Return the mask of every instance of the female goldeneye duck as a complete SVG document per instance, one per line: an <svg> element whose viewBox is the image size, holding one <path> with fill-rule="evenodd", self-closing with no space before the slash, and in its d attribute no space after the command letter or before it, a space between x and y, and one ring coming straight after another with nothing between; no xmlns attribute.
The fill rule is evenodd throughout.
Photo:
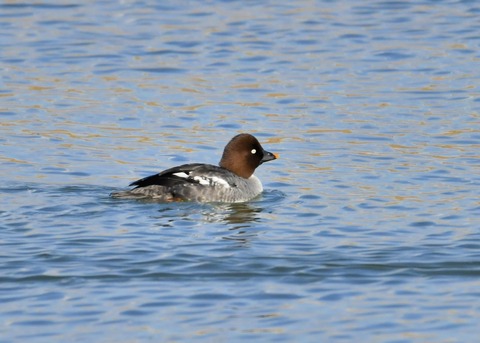
<svg viewBox="0 0 480 343"><path fill-rule="evenodd" d="M198 163L182 165L168 169L159 173L136 181L129 185L136 187L130 190L112 193L111 196L117 198L148 198L163 202L182 201L215 202L244 202L252 199L263 191L263 187L259 179L253 174L256 168L263 163L278 158L278 155L264 150L256 138L250 134L242 133L232 138L225 148L219 166Z"/></svg>

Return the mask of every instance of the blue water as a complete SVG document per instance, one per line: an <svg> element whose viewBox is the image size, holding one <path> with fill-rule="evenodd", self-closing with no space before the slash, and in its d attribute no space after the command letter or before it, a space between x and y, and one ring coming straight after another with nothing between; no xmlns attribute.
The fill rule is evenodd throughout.
<svg viewBox="0 0 480 343"><path fill-rule="evenodd" d="M0 174L4 178L0 187L0 342L393 342L477 342L480 335L480 82L480 6L474 1L210 1L184 1L6 2L0 5ZM269 151L280 153L280 159L261 166L256 173L266 188L263 196L244 204L160 203L112 199L108 195L137 179L179 164L191 162L217 163L227 141L238 132L253 132Z"/></svg>

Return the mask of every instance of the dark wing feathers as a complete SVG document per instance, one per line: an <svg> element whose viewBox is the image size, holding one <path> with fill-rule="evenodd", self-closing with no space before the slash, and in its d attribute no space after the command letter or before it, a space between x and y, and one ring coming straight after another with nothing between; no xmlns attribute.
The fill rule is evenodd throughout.
<svg viewBox="0 0 480 343"><path fill-rule="evenodd" d="M152 185L159 185L167 187L171 187L178 184L187 183L191 183L198 184L200 181L193 179L193 175L190 177L182 177L174 174L180 173L178 174L184 173L190 175L196 173L201 172L201 170L206 168L210 169L212 168L216 169L221 167L196 163L194 164L187 164L171 168L154 175L149 176L136 181L130 184L129 186L136 186L135 188L145 187Z"/></svg>
<svg viewBox="0 0 480 343"><path fill-rule="evenodd" d="M185 178L181 178L177 176L172 175L168 176L168 175L155 174L141 179L131 183L129 186L137 186L134 188L147 187L145 186L156 185L160 185L168 187L170 187L176 184L187 181Z"/></svg>

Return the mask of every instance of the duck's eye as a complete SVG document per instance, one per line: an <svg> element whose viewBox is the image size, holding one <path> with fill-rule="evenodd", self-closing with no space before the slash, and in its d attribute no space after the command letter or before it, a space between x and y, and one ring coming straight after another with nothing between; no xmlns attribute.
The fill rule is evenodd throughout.
<svg viewBox="0 0 480 343"><path fill-rule="evenodd" d="M256 154L257 150L256 149L252 149L251 152L252 154Z"/></svg>

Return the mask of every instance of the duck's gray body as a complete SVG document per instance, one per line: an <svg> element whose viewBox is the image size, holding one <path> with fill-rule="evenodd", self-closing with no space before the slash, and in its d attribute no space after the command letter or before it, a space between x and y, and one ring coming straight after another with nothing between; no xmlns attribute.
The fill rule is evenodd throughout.
<svg viewBox="0 0 480 343"><path fill-rule="evenodd" d="M243 178L224 168L217 166L206 164L187 164L166 170L160 173L133 182L130 186L137 186L133 190L112 193L112 196L118 198L149 198L164 202L177 201L220 202L244 202L250 200L260 194L264 190L260 181L254 174L247 178Z"/></svg>

